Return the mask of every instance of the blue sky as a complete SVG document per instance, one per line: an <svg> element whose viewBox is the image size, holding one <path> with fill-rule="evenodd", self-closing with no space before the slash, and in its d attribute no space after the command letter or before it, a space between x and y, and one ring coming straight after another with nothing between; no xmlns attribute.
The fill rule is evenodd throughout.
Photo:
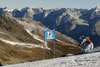
<svg viewBox="0 0 100 67"><path fill-rule="evenodd" d="M41 7L46 9L57 8L62 8L60 7L65 8L69 8L67 7L72 8L84 8L89 9L93 8L97 6L100 6L100 0L0 0L0 7L4 7L15 8L21 8L25 7L36 8L40 8Z"/></svg>

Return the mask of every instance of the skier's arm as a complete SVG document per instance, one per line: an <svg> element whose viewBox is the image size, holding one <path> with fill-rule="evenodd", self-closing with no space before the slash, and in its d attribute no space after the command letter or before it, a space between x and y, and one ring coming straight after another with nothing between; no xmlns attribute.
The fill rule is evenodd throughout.
<svg viewBox="0 0 100 67"><path fill-rule="evenodd" d="M87 41L87 39L83 39L81 43L82 46L83 44L83 43Z"/></svg>

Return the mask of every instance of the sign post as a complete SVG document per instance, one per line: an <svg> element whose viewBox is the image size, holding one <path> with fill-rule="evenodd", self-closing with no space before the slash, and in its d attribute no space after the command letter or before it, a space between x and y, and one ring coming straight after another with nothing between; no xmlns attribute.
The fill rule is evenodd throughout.
<svg viewBox="0 0 100 67"><path fill-rule="evenodd" d="M44 36L44 43L43 54L43 61L45 58L45 35ZM44 30L46 31L46 26ZM45 34L45 32L43 33Z"/></svg>
<svg viewBox="0 0 100 67"><path fill-rule="evenodd" d="M55 57L55 37L54 39L54 59ZM54 27L54 34L55 32L55 25Z"/></svg>
<svg viewBox="0 0 100 67"><path fill-rule="evenodd" d="M54 30L49 31L48 29L47 31L45 26L44 38L44 42L43 55L43 61L45 58L45 40L50 40L54 39L54 59L55 57L55 27L54 25Z"/></svg>

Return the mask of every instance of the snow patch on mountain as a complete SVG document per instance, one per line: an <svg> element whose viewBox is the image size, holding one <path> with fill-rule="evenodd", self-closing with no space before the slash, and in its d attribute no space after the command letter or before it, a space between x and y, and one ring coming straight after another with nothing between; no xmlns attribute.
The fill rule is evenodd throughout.
<svg viewBox="0 0 100 67"><path fill-rule="evenodd" d="M27 43L17 42L7 40L0 38L0 40L6 43L8 43L12 45L17 45L29 47L29 48L38 47L43 49L43 46L38 44ZM40 41L44 43L44 41L40 39L39 38L39 37L34 35L30 33L30 30L27 30L27 32L35 38L35 39ZM51 49L47 46L47 42L45 42L45 45L46 49L50 50ZM3 32L0 32L2 34L9 35Z"/></svg>
<svg viewBox="0 0 100 67"><path fill-rule="evenodd" d="M18 8L15 10L19 10L19 11L23 8Z"/></svg>
<svg viewBox="0 0 100 67"><path fill-rule="evenodd" d="M21 11L25 11L32 8L26 7L24 8L23 8L19 11L23 12Z"/></svg>
<svg viewBox="0 0 100 67"><path fill-rule="evenodd" d="M44 40L42 40L36 35L31 34L31 30L25 30L32 36L34 37L32 38L36 38L35 39L44 43ZM45 45L46 49L50 50L51 49L47 46L47 42L45 40Z"/></svg>
<svg viewBox="0 0 100 67"><path fill-rule="evenodd" d="M31 33L33 29L38 29L36 28L41 29L40 31L43 32L41 30L45 30L34 22L36 21L29 23L28 24L25 20L24 22L22 21L17 20L19 24L23 25L26 31L35 39L43 43L44 43L44 40L40 39L39 36L36 35ZM47 45L48 44L45 40L45 45L46 49L51 50Z"/></svg>
<svg viewBox="0 0 100 67"><path fill-rule="evenodd" d="M3 8L4 10L5 11L6 11L10 12L14 10L15 9L13 9L7 7Z"/></svg>
<svg viewBox="0 0 100 67"><path fill-rule="evenodd" d="M95 12L96 12L100 11L100 6L97 6Z"/></svg>
<svg viewBox="0 0 100 67"><path fill-rule="evenodd" d="M35 44L27 43L23 43L15 42L7 40L0 38L0 40L6 43L8 43L12 45L16 45L25 46L30 48L35 47L39 47L43 49L43 46L42 46Z"/></svg>

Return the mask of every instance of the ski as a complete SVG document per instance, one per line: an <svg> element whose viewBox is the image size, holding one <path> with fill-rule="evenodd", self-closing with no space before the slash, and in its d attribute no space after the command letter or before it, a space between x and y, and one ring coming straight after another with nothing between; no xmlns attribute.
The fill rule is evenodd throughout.
<svg viewBox="0 0 100 67"><path fill-rule="evenodd" d="M72 54L62 55L62 57L74 56L83 54L87 54L91 53L100 52L100 50L91 50L87 52L83 51L80 52L76 54Z"/></svg>

